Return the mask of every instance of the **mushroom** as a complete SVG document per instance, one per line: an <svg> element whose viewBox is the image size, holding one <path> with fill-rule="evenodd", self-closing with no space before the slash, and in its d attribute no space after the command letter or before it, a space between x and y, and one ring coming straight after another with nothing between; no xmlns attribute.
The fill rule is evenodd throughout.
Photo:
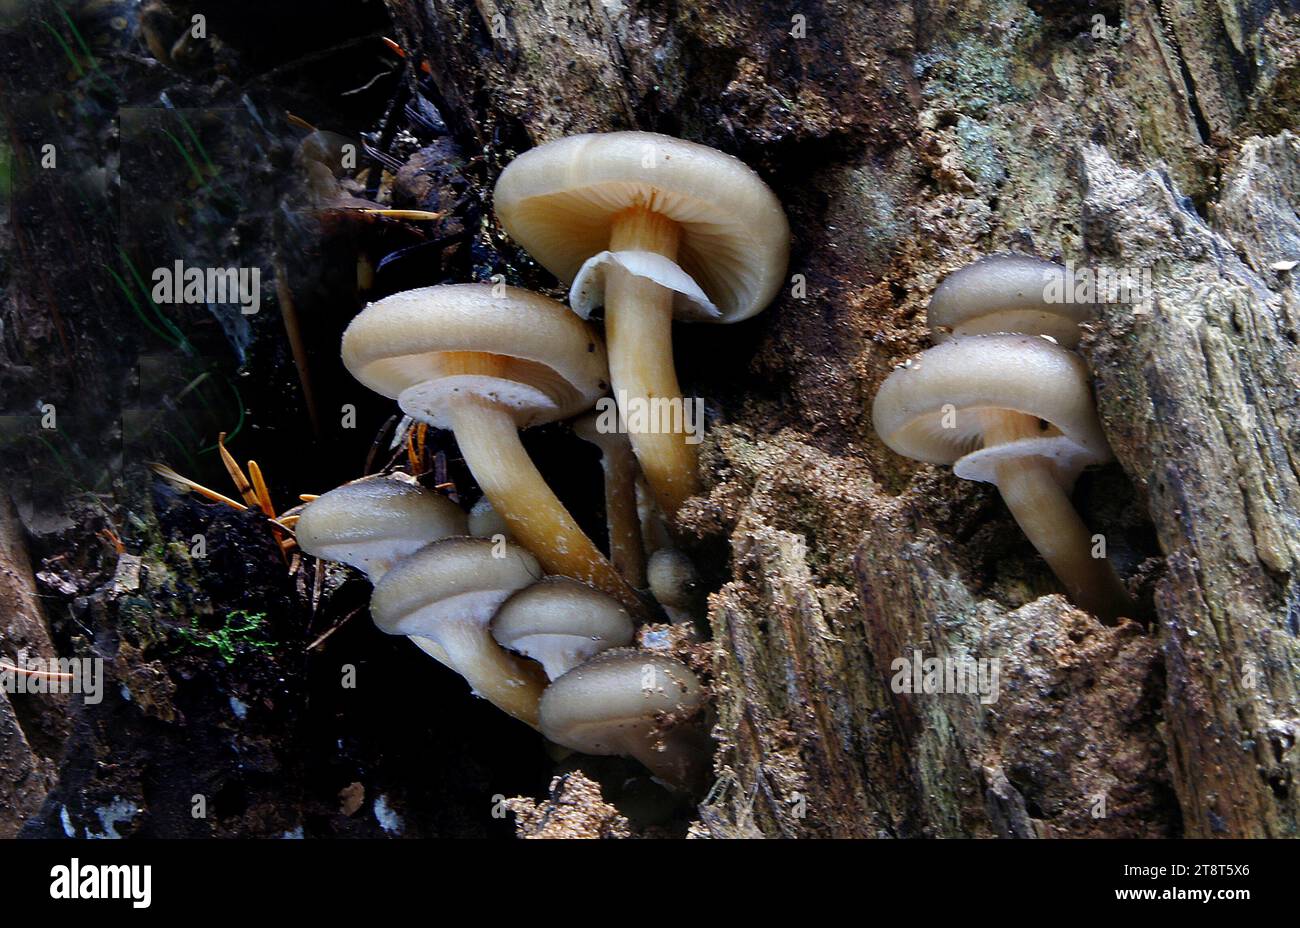
<svg viewBox="0 0 1300 928"><path fill-rule="evenodd" d="M509 595L535 582L542 574L536 558L518 546L508 544L502 553L493 541L457 536L433 542L394 566L376 585L370 606L375 624L385 633L411 636L418 645L463 676L475 692L510 715L536 728L538 724L538 703L546 682L541 668L502 649L490 634L489 622Z"/></svg>
<svg viewBox="0 0 1300 928"><path fill-rule="evenodd" d="M548 573L575 577L608 592L630 608L641 608L635 593L589 539L542 478L520 441L518 429L570 417L590 408L606 388L606 358L597 334L557 302L521 289L478 284L436 286L397 293L368 305L351 323L343 336L342 355L345 366L362 384L396 400L403 411L417 420L453 431L468 467L516 540L538 557Z"/></svg>
<svg viewBox="0 0 1300 928"><path fill-rule="evenodd" d="M466 517L461 509L445 497L428 491L411 481L382 476L364 478L344 485L321 495L303 508L295 527L296 540L302 550L319 558L348 564L362 571L375 583L397 562L434 540L466 533Z"/></svg>
<svg viewBox="0 0 1300 928"><path fill-rule="evenodd" d="M646 585L645 562L636 492L637 465L629 440L623 432L600 428L601 417L595 413L589 413L573 422L574 434L601 449L606 517L609 536L610 557L615 567L633 587L641 588Z"/></svg>
<svg viewBox="0 0 1300 928"><path fill-rule="evenodd" d="M491 622L491 632L499 644L539 662L553 681L601 651L631 644L635 630L632 620L619 603L603 593L571 579L557 577L544 579L512 595L501 607Z"/></svg>
<svg viewBox="0 0 1300 928"><path fill-rule="evenodd" d="M659 549L673 546L674 542L664 517L646 483L643 475L638 475L635 488L638 515L642 531L642 548L650 556Z"/></svg>
<svg viewBox="0 0 1300 928"><path fill-rule="evenodd" d="M874 401L873 420L877 433L891 449L907 457L936 464L951 464L960 478L994 483L1023 531L1063 583L1074 602L1107 621L1132 612L1132 602L1108 561L1093 557L1091 535L1073 507L1068 495L1083 467L1110 460L1111 454L1093 405L1087 371L1082 358L1042 337L1021 335L982 335L953 339L928 350L893 373L884 381Z"/></svg>
<svg viewBox="0 0 1300 928"><path fill-rule="evenodd" d="M564 747L587 754L629 756L641 762L662 782L673 787L690 789L698 785L706 755L702 739L692 726L676 726L671 716L681 717L697 710L704 702L704 690L693 671L671 657L633 649L617 649L604 652L558 678L543 694L540 709L540 729L546 737Z"/></svg>
<svg viewBox="0 0 1300 928"><path fill-rule="evenodd" d="M675 623L691 621L700 600L700 587L699 576L692 561L684 552L674 548L662 548L654 553L649 560L647 572L651 594Z"/></svg>
<svg viewBox="0 0 1300 928"><path fill-rule="evenodd" d="M697 488L695 449L669 420L682 398L673 362L671 323L674 318L731 324L765 309L781 284L788 261L789 227L779 202L757 174L738 159L702 145L652 133L618 132L565 137L524 153L505 168L494 190L495 209L506 231L557 277L571 285L570 306L584 318L603 303L612 383L620 411L629 420L632 445L660 507L670 519Z"/></svg>
<svg viewBox="0 0 1300 928"><path fill-rule="evenodd" d="M927 320L937 343L953 336L1004 333L1016 333L1047 336L1066 348L1076 347L1080 337L1079 324L1092 317L1093 303L1066 300L1065 268L1061 265L1025 255L1004 254L985 257L951 274L937 288L928 306Z"/></svg>
<svg viewBox="0 0 1300 928"><path fill-rule="evenodd" d="M472 537L487 538L493 538L498 535L510 540L509 527L493 507L487 496L483 496L471 507L468 517L468 532Z"/></svg>

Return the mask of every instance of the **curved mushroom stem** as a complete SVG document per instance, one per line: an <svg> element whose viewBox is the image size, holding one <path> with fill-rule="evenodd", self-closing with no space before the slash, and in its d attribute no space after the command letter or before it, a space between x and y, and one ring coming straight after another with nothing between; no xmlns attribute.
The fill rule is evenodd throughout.
<svg viewBox="0 0 1300 928"><path fill-rule="evenodd" d="M604 498L609 538L610 558L617 570L634 587L642 590L646 585L646 559L642 537L642 529L637 498L637 463L627 436L618 431L602 432L600 427L601 417L591 412L574 422L573 428L578 437L594 445L600 450L604 485Z"/></svg>
<svg viewBox="0 0 1300 928"><path fill-rule="evenodd" d="M605 505L609 532L611 559L616 567L633 587L645 588L645 559L636 499L636 463L630 447L609 443L602 449L602 466L604 474Z"/></svg>
<svg viewBox="0 0 1300 928"><path fill-rule="evenodd" d="M995 470L999 491L1019 526L1065 587L1074 603L1111 625L1121 616L1135 616L1135 606L1108 559L1092 557L1092 534L1079 516L1048 460L1040 457L1026 457L999 463ZM985 447L1040 434L1037 418L1016 412L1000 412L985 429Z"/></svg>
<svg viewBox="0 0 1300 928"><path fill-rule="evenodd" d="M629 422L629 436L645 477L662 510L671 520L684 500L698 491L697 462L694 446L687 444L685 429L672 429L672 409L683 401L674 365L672 344L673 292L645 278L634 276L618 265L608 270L605 294L605 328L611 380L620 409ZM613 251L648 251L676 260L680 230L675 222L643 206L624 211L612 221L609 249ZM628 402L643 405L649 426L644 430L631 428L638 420L627 407ZM685 410L679 410L679 424L685 419Z"/></svg>
<svg viewBox="0 0 1300 928"><path fill-rule="evenodd" d="M518 658L501 648L492 638L487 629L470 623L451 626L440 633L437 642L447 657L446 663L467 681L475 693L510 715L538 729L538 704L548 681L539 666Z"/></svg>
<svg viewBox="0 0 1300 928"><path fill-rule="evenodd" d="M517 425L508 411L484 398L468 395L451 404L450 415L456 440L468 467L518 543L533 553L548 573L571 577L588 583L613 597L638 616L645 610L638 596L585 534L542 477L520 441Z"/></svg>
<svg viewBox="0 0 1300 928"><path fill-rule="evenodd" d="M412 635L407 637L429 656L450 669L456 670L444 648L430 637Z"/></svg>

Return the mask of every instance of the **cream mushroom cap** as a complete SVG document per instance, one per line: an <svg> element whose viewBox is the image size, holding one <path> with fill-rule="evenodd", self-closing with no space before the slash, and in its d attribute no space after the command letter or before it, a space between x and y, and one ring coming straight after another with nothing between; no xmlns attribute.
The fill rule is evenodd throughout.
<svg viewBox="0 0 1300 928"><path fill-rule="evenodd" d="M432 543L396 565L376 585L371 601L371 614L378 628L391 634L408 635L420 648L464 677L474 692L509 714L536 728L538 706L545 681L539 667L507 653L492 639L488 625L499 606L510 594L534 581L541 573L537 560L521 547L507 546L503 551L492 541L457 536Z"/></svg>
<svg viewBox="0 0 1300 928"><path fill-rule="evenodd" d="M933 294L927 310L927 321L937 343L952 336L1007 333L1049 336L1064 347L1074 347L1080 339L1079 324L1093 317L1094 304L1074 301L1066 292L1065 267L1033 256L1002 254L985 257L947 276Z"/></svg>
<svg viewBox="0 0 1300 928"><path fill-rule="evenodd" d="M569 578L554 577L544 579L512 595L500 608L491 623L492 635L502 646L540 662L551 680L555 680L599 652L630 644L636 631L631 618L617 601L591 587Z"/></svg>
<svg viewBox="0 0 1300 928"><path fill-rule="evenodd" d="M489 540L466 537L452 537L428 544L390 570L376 586L371 602L371 612L377 626L386 633L437 638L439 623L450 618L459 620L469 616L485 628L501 604L513 593L541 579L542 571L536 559L522 547L505 543L503 557L494 556L495 543Z"/></svg>
<svg viewBox="0 0 1300 928"><path fill-rule="evenodd" d="M362 384L397 401L405 413L439 428L451 428L447 405L460 396L480 396L509 410L520 428L571 417L589 408L608 389L606 352L597 334L558 302L523 289L482 284L451 284L400 292L372 303L354 318L343 336L342 355L345 366Z"/></svg>
<svg viewBox="0 0 1300 928"><path fill-rule="evenodd" d="M343 485L322 495L305 506L295 527L296 541L304 551L317 557L349 564L376 580L397 561L433 541L466 532L466 517L461 509L445 497L423 489L418 484L389 477L370 477Z"/></svg>
<svg viewBox="0 0 1300 928"><path fill-rule="evenodd" d="M569 136L527 151L509 164L496 184L494 207L506 231L554 275L566 283L575 282L590 259L589 274L570 294L575 311L585 316L601 300L603 268L612 261L677 293L675 308L678 317L728 323L746 319L765 308L782 284L788 261L790 230L780 203L760 177L739 159L697 143L648 132L617 132ZM607 252L613 218L632 207L644 207L675 222L682 230L676 262L649 252Z"/></svg>
<svg viewBox="0 0 1300 928"><path fill-rule="evenodd" d="M498 534L510 540L510 530L505 521L492 505L488 497L484 494L470 509L467 522L468 534L480 538L492 538Z"/></svg>
<svg viewBox="0 0 1300 928"><path fill-rule="evenodd" d="M996 464L1006 459L1032 456L1050 459L1062 484L1071 483L1084 466L1110 460L1111 454L1093 405L1086 366L1080 357L1042 337L1018 335L983 335L949 340L927 351L890 374L877 393L872 411L875 430L890 448L907 457L936 464L953 464L955 473L962 478L995 483ZM1045 424L1041 435L980 448L990 416L1009 411L1036 417Z"/></svg>
<svg viewBox="0 0 1300 928"><path fill-rule="evenodd" d="M549 739L569 749L596 755L619 755L635 757L668 782L685 780L696 759L689 746L680 745L658 732L662 713L689 713L702 706L706 693L695 674L679 661L664 655L633 649L616 649L603 652L556 680L543 694L539 708L540 731Z"/></svg>

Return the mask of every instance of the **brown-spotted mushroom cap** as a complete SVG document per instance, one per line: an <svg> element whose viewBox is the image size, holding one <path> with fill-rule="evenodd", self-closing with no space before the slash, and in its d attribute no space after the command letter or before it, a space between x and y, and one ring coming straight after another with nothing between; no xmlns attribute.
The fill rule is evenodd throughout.
<svg viewBox="0 0 1300 928"><path fill-rule="evenodd" d="M575 577L607 591L632 608L640 608L635 593L583 532L543 479L520 442L518 429L572 416L591 407L606 388L606 359L600 339L588 325L554 301L518 288L470 284L429 287L393 295L369 305L353 320L344 334L342 353L345 366L360 382L396 400L405 413L432 425L453 430L465 462L515 539L539 558L549 573Z"/></svg>
<svg viewBox="0 0 1300 928"><path fill-rule="evenodd" d="M1075 347L1080 337L1079 324L1093 317L1093 303L1072 301L1066 291L1065 268L1059 264L1024 255L1004 254L986 257L964 267L945 278L933 295L927 311L927 321L937 343L953 336L1003 333L1047 336L1067 348Z"/></svg>
<svg viewBox="0 0 1300 928"><path fill-rule="evenodd" d="M1041 336L987 335L957 338L930 349L891 374L878 391L872 412L877 433L893 450L908 457L937 464L952 464L958 477L995 483L1020 527L1061 580L1076 603L1106 621L1132 613L1133 604L1107 560L1092 557L1092 538L1067 495L1082 467L1110 459L1110 452L1094 408L1086 368L1081 358Z"/></svg>
<svg viewBox="0 0 1300 928"><path fill-rule="evenodd" d="M501 545L485 539L459 537L433 542L397 564L376 585L371 602L371 614L377 626L386 633L412 636L420 645L461 674L476 693L511 715L535 727L537 723L537 704L546 681L539 667L504 651L492 637L488 625L502 603L513 593L539 580L542 568L531 554L516 545Z"/></svg>
<svg viewBox="0 0 1300 928"><path fill-rule="evenodd" d="M500 645L539 662L553 681L601 651L631 644L635 630L632 620L619 603L603 593L569 578L547 578L512 595L497 612L491 623L492 634Z"/></svg>
<svg viewBox="0 0 1300 928"><path fill-rule="evenodd" d="M322 495L305 506L295 527L296 542L307 553L324 559L346 563L363 571L372 581L377 580L397 561L433 541L466 532L466 517L462 510L445 497L426 490L415 483L390 477L371 477L343 485Z"/></svg>
<svg viewBox="0 0 1300 928"><path fill-rule="evenodd" d="M571 283L570 304L581 317L603 304L614 394L625 415L633 403L659 402L659 420L638 425L629 432L633 447L662 511L671 519L698 487L696 448L672 425L663 402L682 402L673 359L671 324L673 317L731 323L755 315L772 300L784 276L788 259L789 227L779 202L754 171L735 158L701 145L652 133L618 132L567 137L528 151L507 166L495 188L495 209L505 229L558 278Z"/></svg>
<svg viewBox="0 0 1300 928"><path fill-rule="evenodd" d="M664 783L680 787L692 784L701 771L702 756L699 743L687 732L664 725L666 715L684 716L698 709L704 702L704 691L696 675L687 667L669 656L631 649L607 650L559 678L545 691L540 708L540 729L548 739L573 750L595 755L618 755L636 758Z"/></svg>

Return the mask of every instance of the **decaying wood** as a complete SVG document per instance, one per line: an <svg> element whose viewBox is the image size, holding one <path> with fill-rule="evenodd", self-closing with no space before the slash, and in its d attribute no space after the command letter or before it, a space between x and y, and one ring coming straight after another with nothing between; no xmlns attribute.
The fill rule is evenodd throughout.
<svg viewBox="0 0 1300 928"><path fill-rule="evenodd" d="M679 329L683 380L717 404L705 457L709 490L684 510L683 527L700 552L730 553L710 614L717 644L718 783L700 819L706 833L786 835L1295 835L1297 820L1298 474L1296 274L1276 268L1300 257L1296 155L1300 29L1293 3L1132 2L1078 6L1049 0L781 4L492 2L390 0L405 45L423 54L459 140L490 155L573 132L634 127L671 132L738 153L766 175L789 210L795 237L792 291L740 332L752 362L717 376L690 366L691 345L720 345L717 334ZM1007 250L1153 271L1155 295L1147 306L1110 306L1083 347L1096 371L1100 413L1119 460L1080 494L1080 509L1154 607L1153 619L1107 628L1068 605L993 493L891 455L872 434L866 408L890 368L928 343L922 308L941 276L981 255ZM999 701L893 693L890 662L915 650L934 657L999 656L1004 667Z"/></svg>
<svg viewBox="0 0 1300 928"><path fill-rule="evenodd" d="M1101 148L1089 147L1084 154L1088 247L1100 262L1156 268L1156 288L1150 305L1107 307L1093 351L1101 408L1126 471L1146 495L1168 568L1155 596L1168 685L1164 713L1172 769L1189 834L1295 837L1300 815L1300 610L1300 351L1300 290L1290 272L1275 269L1300 257L1300 137L1288 133L1246 141L1225 172L1222 193L1207 225L1160 173L1121 168Z"/></svg>
<svg viewBox="0 0 1300 928"><path fill-rule="evenodd" d="M0 688L0 768L6 772L0 780L0 837L15 837L27 817L39 809L53 781L53 764L32 746L32 736L40 737L48 746L57 745L69 730L64 712L65 696L48 694L12 695ZM21 525L7 493L0 491L0 661L11 666L21 666L26 659L48 660L56 656L35 583ZM27 701L25 718L15 711L14 699Z"/></svg>

